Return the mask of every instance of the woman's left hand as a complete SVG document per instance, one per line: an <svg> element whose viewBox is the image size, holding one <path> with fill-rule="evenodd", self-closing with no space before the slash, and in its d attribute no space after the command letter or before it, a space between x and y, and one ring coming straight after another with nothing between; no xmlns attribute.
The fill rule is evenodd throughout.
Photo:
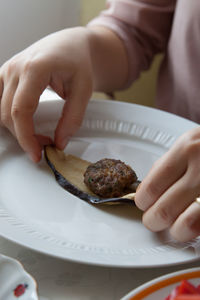
<svg viewBox="0 0 200 300"><path fill-rule="evenodd" d="M157 161L154 164L152 168L146 177L142 182L136 194L135 202L138 207L139 208L144 211L143 218L143 223L149 230L157 232L169 228L172 236L179 241L188 241L200 235L200 204L195 200L200 194L200 126L187 132L179 138L172 148Z"/></svg>

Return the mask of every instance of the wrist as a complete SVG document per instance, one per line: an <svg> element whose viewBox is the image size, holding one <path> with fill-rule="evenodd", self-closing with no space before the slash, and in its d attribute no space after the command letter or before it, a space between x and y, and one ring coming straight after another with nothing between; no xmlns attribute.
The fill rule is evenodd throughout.
<svg viewBox="0 0 200 300"><path fill-rule="evenodd" d="M123 87L127 80L128 74L128 61L126 51L123 43L115 33L105 27L101 26L92 26L86 28L88 31L88 37L90 53L92 67L93 71L94 85L95 90L105 92L112 92Z"/></svg>

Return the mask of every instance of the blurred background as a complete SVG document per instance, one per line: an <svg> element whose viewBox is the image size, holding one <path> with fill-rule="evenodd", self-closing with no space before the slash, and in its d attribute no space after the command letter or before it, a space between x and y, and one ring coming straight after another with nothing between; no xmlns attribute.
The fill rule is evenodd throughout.
<svg viewBox="0 0 200 300"><path fill-rule="evenodd" d="M90 20L99 14L99 12L105 8L105 0L32 0L19 0L15 1L11 0L0 0L0 65L1 65L12 56L42 37L52 32L60 30L64 28L87 24L89 20ZM115 99L150 106L154 105L156 81L158 70L162 58L159 54L155 59L150 70L142 73L140 77L129 89L115 93ZM108 98L108 96L101 93L94 93L93 98Z"/></svg>

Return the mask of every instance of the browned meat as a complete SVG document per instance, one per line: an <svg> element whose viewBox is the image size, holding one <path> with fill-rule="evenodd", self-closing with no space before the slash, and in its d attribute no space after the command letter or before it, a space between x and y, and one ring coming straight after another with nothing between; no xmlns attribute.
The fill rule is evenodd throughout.
<svg viewBox="0 0 200 300"><path fill-rule="evenodd" d="M137 177L135 172L133 171L131 167L127 165L123 162L119 160L105 158L89 165L84 174L84 182L91 191L97 195L104 198L108 198L119 197L128 193L133 192L132 184L137 181Z"/></svg>

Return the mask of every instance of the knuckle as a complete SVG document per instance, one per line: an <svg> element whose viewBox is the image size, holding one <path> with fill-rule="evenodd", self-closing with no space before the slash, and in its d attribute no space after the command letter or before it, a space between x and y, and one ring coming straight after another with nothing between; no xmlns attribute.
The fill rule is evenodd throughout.
<svg viewBox="0 0 200 300"><path fill-rule="evenodd" d="M146 187L146 191L150 198L154 198L158 196L156 195L159 195L160 191L160 189L157 183L152 181L152 182L147 185Z"/></svg>
<svg viewBox="0 0 200 300"><path fill-rule="evenodd" d="M17 63L16 59L12 58L14 59L12 59L5 63L2 67L2 74L4 75L1 75L6 77L4 78L15 78L17 75Z"/></svg>
<svg viewBox="0 0 200 300"><path fill-rule="evenodd" d="M26 73L30 73L34 71L36 66L36 60L34 59L29 59L31 60L27 60L24 64L23 71Z"/></svg>
<svg viewBox="0 0 200 300"><path fill-rule="evenodd" d="M185 191L190 193L190 195L194 195L194 198L198 193L199 195L200 185L200 179L199 168L195 166L194 167L193 169L192 167L189 169L192 169L187 176L188 182L185 183L185 186L187 189L187 191Z"/></svg>
<svg viewBox="0 0 200 300"><path fill-rule="evenodd" d="M196 140L191 140L185 145L184 150L187 156L190 156L188 157L193 156L200 155L200 141Z"/></svg>
<svg viewBox="0 0 200 300"><path fill-rule="evenodd" d="M41 67L42 59L38 56L34 56L32 57L30 59L30 57L23 62L23 73L27 74L28 73L38 73Z"/></svg>
<svg viewBox="0 0 200 300"><path fill-rule="evenodd" d="M6 65L7 74L8 76L12 75L14 70L16 69L17 65L17 61L15 59L11 59Z"/></svg>
<svg viewBox="0 0 200 300"><path fill-rule="evenodd" d="M195 128L187 132L186 131L186 135L190 136L189 137L189 138L194 139L199 139L200 137L200 131L199 127L195 127Z"/></svg>
<svg viewBox="0 0 200 300"><path fill-rule="evenodd" d="M27 101L26 106L23 106L17 103L12 105L11 112L11 116L12 120L19 120L21 118L25 117L29 117L31 118L35 110L35 104L30 102L29 104Z"/></svg>
<svg viewBox="0 0 200 300"><path fill-rule="evenodd" d="M183 222L183 226L189 229L189 231L195 235L198 235L200 232L200 220L196 218L195 219L192 215L188 215L187 218L186 216Z"/></svg>
<svg viewBox="0 0 200 300"><path fill-rule="evenodd" d="M175 171L176 165L175 167L174 161L170 161L168 160L165 165L164 168L165 166L165 174L173 174Z"/></svg>
<svg viewBox="0 0 200 300"><path fill-rule="evenodd" d="M167 207L161 206L162 205L158 206L154 213L154 216L155 220L159 220L159 222L163 224L164 228L166 228L172 224L174 220L173 219L172 211L167 209Z"/></svg>
<svg viewBox="0 0 200 300"><path fill-rule="evenodd" d="M19 106L15 105L13 105L11 109L11 118L14 120L16 120L20 118L23 113Z"/></svg>
<svg viewBox="0 0 200 300"><path fill-rule="evenodd" d="M184 134L180 139L182 150L188 158L189 157L196 156L197 154L200 158L200 132L199 128L196 128Z"/></svg>

